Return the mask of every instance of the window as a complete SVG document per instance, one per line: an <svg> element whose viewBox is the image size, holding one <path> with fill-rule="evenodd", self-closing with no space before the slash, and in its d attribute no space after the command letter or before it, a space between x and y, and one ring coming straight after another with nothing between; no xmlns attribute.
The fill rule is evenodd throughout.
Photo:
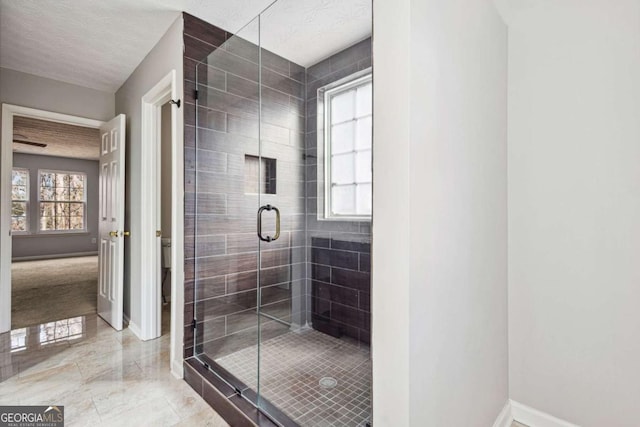
<svg viewBox="0 0 640 427"><path fill-rule="evenodd" d="M29 193L29 171L25 169L14 168L12 171L12 199L11 222L11 229L12 233L24 233L28 232L28 215Z"/></svg>
<svg viewBox="0 0 640 427"><path fill-rule="evenodd" d="M324 183L325 191L324 218L343 219L370 219L371 214L372 188L372 77L370 73L356 76L324 88L323 92L321 101L324 115L324 146L325 178Z"/></svg>
<svg viewBox="0 0 640 427"><path fill-rule="evenodd" d="M41 171L39 173L39 192L40 230L45 232L86 231L85 221L86 201L86 174L74 172Z"/></svg>

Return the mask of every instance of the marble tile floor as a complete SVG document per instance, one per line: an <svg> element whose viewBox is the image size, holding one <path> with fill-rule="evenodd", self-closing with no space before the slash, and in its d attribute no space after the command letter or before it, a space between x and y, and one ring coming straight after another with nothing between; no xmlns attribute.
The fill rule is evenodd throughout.
<svg viewBox="0 0 640 427"><path fill-rule="evenodd" d="M172 376L169 370L169 334L164 334L160 339L144 342L137 339L128 328L118 333L96 315L89 315L12 331L0 335L0 405L64 405L66 426L227 426L223 419L183 381Z"/></svg>

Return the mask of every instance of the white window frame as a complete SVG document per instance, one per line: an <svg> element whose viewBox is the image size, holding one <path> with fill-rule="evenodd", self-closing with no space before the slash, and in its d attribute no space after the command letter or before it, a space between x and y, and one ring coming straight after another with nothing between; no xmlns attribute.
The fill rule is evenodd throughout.
<svg viewBox="0 0 640 427"><path fill-rule="evenodd" d="M26 215L25 219L26 229L23 231L17 231L11 230L11 235L27 235L31 233L30 221L31 203L31 189L30 170L26 168L20 167L13 167L11 171L22 171L26 172L27 177L26 188L26 200L22 201L26 203L26 210L25 208ZM13 178L11 188L13 194ZM12 196L11 201L12 205L14 201ZM10 216L13 218L13 215Z"/></svg>
<svg viewBox="0 0 640 427"><path fill-rule="evenodd" d="M318 218L322 220L345 221L360 221L367 222L371 221L372 214L357 215L351 214L346 215L336 214L332 212L331 152L331 98L341 93L372 82L373 78L371 68L368 68L322 87L318 89L317 97L318 129L318 138L319 148L318 153L322 153L322 157L318 159L318 163L323 163L322 171L325 176L318 176L318 182L323 188L318 188L318 195L323 194L323 200L318 199ZM320 169L317 173L320 175Z"/></svg>
<svg viewBox="0 0 640 427"><path fill-rule="evenodd" d="M85 234L88 232L87 223L87 176L86 172L74 171L68 171L45 169L38 169L37 199L38 234ZM57 201L49 201L41 199L41 175L44 173L49 173L73 175L82 175L84 179L83 199L82 202L84 206L83 211L83 229L63 230L42 230L41 219L42 219L41 210L41 203L61 203ZM73 202L78 203L78 200Z"/></svg>

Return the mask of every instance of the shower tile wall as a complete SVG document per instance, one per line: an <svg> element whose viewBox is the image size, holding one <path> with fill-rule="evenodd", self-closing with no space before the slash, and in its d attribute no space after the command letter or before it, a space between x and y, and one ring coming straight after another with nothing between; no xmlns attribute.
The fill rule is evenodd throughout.
<svg viewBox="0 0 640 427"><path fill-rule="evenodd" d="M324 166L318 162L317 108L317 90L328 84L370 67L372 63L371 50L371 39L368 38L306 69L306 139L307 225L308 275L307 300L310 306L309 319L315 329L336 336L346 335L366 343L370 343L370 311L369 307L370 291L370 259L371 227L369 221L324 221L318 219L318 171L322 172Z"/></svg>
<svg viewBox="0 0 640 427"><path fill-rule="evenodd" d="M258 270L260 270L261 312L286 323L301 323L307 312L303 297L305 283L304 126L304 68L267 51L262 51L262 104L259 105L259 52L257 46L190 15L184 13L185 168L185 358L194 354L194 336L191 324L195 305L198 319L196 353L203 351L214 359L257 343L258 323L256 315ZM256 230L256 212L265 203L279 207L282 213L282 234L276 242L262 243L260 260ZM255 158L258 154L268 159L271 173L277 177L276 193L258 195L247 191L255 181ZM288 326L274 320L262 320L262 338L267 339L288 331ZM196 77L196 65L214 51L215 59L199 66ZM265 232L273 229L273 222L265 216ZM197 86L199 107L196 121L195 90ZM257 122L261 106L262 126ZM257 143L260 129L262 144Z"/></svg>
<svg viewBox="0 0 640 427"><path fill-rule="evenodd" d="M312 237L311 259L312 313L313 328L317 330L336 337L347 336L369 344L370 336L370 244L366 242L349 241L338 238L330 238Z"/></svg>

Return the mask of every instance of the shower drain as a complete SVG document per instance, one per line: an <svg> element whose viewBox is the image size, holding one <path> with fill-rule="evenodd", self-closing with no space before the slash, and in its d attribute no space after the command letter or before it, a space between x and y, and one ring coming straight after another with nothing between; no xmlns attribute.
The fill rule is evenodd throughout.
<svg viewBox="0 0 640 427"><path fill-rule="evenodd" d="M337 380L331 377L324 377L319 380L319 383L320 387L325 388L332 388L336 386L337 384Z"/></svg>

